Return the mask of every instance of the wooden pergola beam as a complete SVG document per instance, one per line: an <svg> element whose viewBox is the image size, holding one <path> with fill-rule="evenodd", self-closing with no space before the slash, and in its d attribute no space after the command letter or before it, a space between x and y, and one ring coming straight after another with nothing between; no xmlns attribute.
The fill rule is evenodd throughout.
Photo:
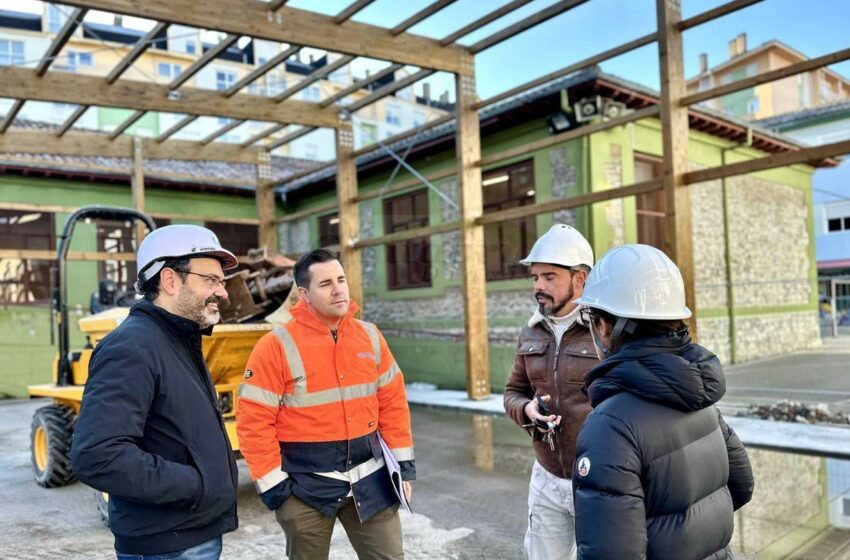
<svg viewBox="0 0 850 560"><path fill-rule="evenodd" d="M352 113L382 98L392 94L401 89L419 81L433 74L434 70L423 69L402 79L391 82L359 100L352 103L345 107L346 110Z"/></svg>
<svg viewBox="0 0 850 560"><path fill-rule="evenodd" d="M339 233L341 256L345 269L347 282L350 288L351 298L359 304L363 303L362 253L352 244L360 237L360 218L358 206L353 200L358 190L357 168L355 159L351 154L354 143L354 137L351 120L343 121L341 126L335 130L335 145L337 157L337 170L336 181L337 203L339 207Z"/></svg>
<svg viewBox="0 0 850 560"><path fill-rule="evenodd" d="M400 34L443 9L457 0L439 0L428 5L424 8L390 29L391 35L396 36Z"/></svg>
<svg viewBox="0 0 850 560"><path fill-rule="evenodd" d="M588 1L589 0L562 0L495 33L477 42L468 48L470 53L476 54L497 44L563 13L571 9Z"/></svg>
<svg viewBox="0 0 850 560"><path fill-rule="evenodd" d="M310 133L314 131L315 127L303 127L285 136L270 143L265 148L266 151L271 151L286 144Z"/></svg>
<svg viewBox="0 0 850 560"><path fill-rule="evenodd" d="M836 52L812 59L807 60L774 70L736 81L710 89L683 97L681 103L686 107L708 99L718 97L769 82L807 72L850 59L850 47Z"/></svg>
<svg viewBox="0 0 850 560"><path fill-rule="evenodd" d="M26 100L22 99L16 99L5 116L3 121L0 125L0 134L5 134L10 127L21 110Z"/></svg>
<svg viewBox="0 0 850 560"><path fill-rule="evenodd" d="M454 43L459 39L479 29L517 9L531 2L533 0L514 0L470 23L445 37L438 42L444 46Z"/></svg>
<svg viewBox="0 0 850 560"><path fill-rule="evenodd" d="M160 134L156 139L160 144L199 118L199 115L188 115Z"/></svg>
<svg viewBox="0 0 850 560"><path fill-rule="evenodd" d="M315 70L299 82L273 98L276 102L280 102L294 95L300 91L308 87L318 81L326 77L331 73L351 62L356 57L348 55L344 55L333 62L329 63L322 67Z"/></svg>
<svg viewBox="0 0 850 560"><path fill-rule="evenodd" d="M364 9L374 2L376 0L357 0L349 5L334 16L334 22L338 24L344 23L360 11Z"/></svg>
<svg viewBox="0 0 850 560"><path fill-rule="evenodd" d="M256 1L235 3L231 0L207 0L199 10L196 0L153 0L142 2L135 0L66 0L66 4L222 32L240 36L248 36L283 43L309 46L328 51L392 61L450 72L462 71L461 57L466 50L456 45L441 46L437 40L405 33L393 36L387 29L350 20L343 25L337 25L335 17L285 6L271 15L269 4Z"/></svg>
<svg viewBox="0 0 850 560"><path fill-rule="evenodd" d="M683 179L684 184L691 184L714 180L732 176L751 173L798 164L812 164L826 158L850 154L850 139L839 142L780 153L745 161L685 173Z"/></svg>
<svg viewBox="0 0 850 560"><path fill-rule="evenodd" d="M217 221L228 223L254 225L258 224L258 218L246 218L193 214L173 213L150 211L146 213L157 219L181 220L194 221ZM80 208L76 206L50 205L23 203L0 202L0 209L7 210L61 213L72 213ZM55 260L55 251L47 251L47 253L52 254L51 260Z"/></svg>
<svg viewBox="0 0 850 560"><path fill-rule="evenodd" d="M689 126L687 105L682 103L685 87L682 32L677 28L681 18L680 0L656 0L656 9L659 49L661 128L663 158L662 163L665 220L665 234L664 251L679 267L684 282L686 304L694 314L689 321L691 336L698 341L698 331L695 286L695 266L693 254L693 244L691 192L684 182L683 177L688 167Z"/></svg>
<svg viewBox="0 0 850 560"><path fill-rule="evenodd" d="M106 78L108 84L114 83L147 49L151 47L156 38L168 28L169 24L161 22L157 22L152 29L145 34L110 72Z"/></svg>
<svg viewBox="0 0 850 560"><path fill-rule="evenodd" d="M81 117L89 107L85 105L79 105L73 112L63 123L56 132L56 135L59 137L63 136Z"/></svg>
<svg viewBox="0 0 850 560"><path fill-rule="evenodd" d="M200 57L188 68L180 73L168 86L168 90L175 90L193 77L223 52L236 42L240 36L233 34L228 34L218 43L207 51Z"/></svg>
<svg viewBox="0 0 850 560"><path fill-rule="evenodd" d="M132 152L132 138L124 135L111 140L106 133L71 131L59 138L53 130L30 130L12 129L0 136L0 153L24 153L92 157L99 156L125 158ZM175 140L160 143L155 139L144 139L145 156L150 159L205 160L239 163L252 163L256 161L256 150L244 148L240 146L226 143L212 143L205 145L195 141Z"/></svg>
<svg viewBox="0 0 850 560"><path fill-rule="evenodd" d="M245 123L245 120L234 120L227 124L223 126L210 134L201 140L200 142L203 146L210 143L229 132Z"/></svg>
<svg viewBox="0 0 850 560"><path fill-rule="evenodd" d="M306 217L338 209L338 203L335 199L333 202L305 210L284 215L277 218L275 223L284 223L297 220Z"/></svg>
<svg viewBox="0 0 850 560"><path fill-rule="evenodd" d="M349 95L356 92L394 72L402 68L404 65L395 63L390 65L378 72L370 75L362 81L356 81L351 85L347 87L319 102L319 106L324 108Z"/></svg>
<svg viewBox="0 0 850 560"><path fill-rule="evenodd" d="M358 241L354 246L357 249L376 246L405 241L422 237L460 230L460 221L451 221L429 226L427 226L406 230Z"/></svg>
<svg viewBox="0 0 850 560"><path fill-rule="evenodd" d="M43 76L52 64L74 32L81 23L88 10L85 8L76 8L68 17L63 26L56 35L48 48L35 68L36 76Z"/></svg>
<svg viewBox="0 0 850 560"><path fill-rule="evenodd" d="M479 102L474 105L477 110L509 98L515 95L586 68L591 67L605 61L655 42L657 38L657 33L652 33L636 39L564 67L541 77L525 83Z"/></svg>
<svg viewBox="0 0 850 560"><path fill-rule="evenodd" d="M239 94L228 99L216 91L185 87L170 96L163 86L140 81L118 80L110 86L100 77L62 72L50 72L39 78L32 69L5 66L0 68L0 97L66 103L78 105L95 105L135 110L156 111L263 121L294 123L310 126L325 126L332 127L338 125L338 116L333 108L320 109L317 105L297 100L288 100L279 104L266 97L247 94Z"/></svg>
<svg viewBox="0 0 850 560"><path fill-rule="evenodd" d="M238 81L232 86L223 92L224 97L231 97L245 87L249 85L285 61L298 52L302 48L299 46L292 46L279 53L262 65L254 70Z"/></svg>
<svg viewBox="0 0 850 560"><path fill-rule="evenodd" d="M137 110L132 114L123 122L111 132L109 134L109 139L113 140L122 134L131 126L144 116L146 113L145 111Z"/></svg>
<svg viewBox="0 0 850 560"><path fill-rule="evenodd" d="M700 25L763 1L764 0L734 0L727 3L706 11L690 18L680 21L677 25L678 31L683 31Z"/></svg>
<svg viewBox="0 0 850 560"><path fill-rule="evenodd" d="M241 145L244 149L263 139L287 127L289 125L283 123L274 125L256 134L245 141Z"/></svg>

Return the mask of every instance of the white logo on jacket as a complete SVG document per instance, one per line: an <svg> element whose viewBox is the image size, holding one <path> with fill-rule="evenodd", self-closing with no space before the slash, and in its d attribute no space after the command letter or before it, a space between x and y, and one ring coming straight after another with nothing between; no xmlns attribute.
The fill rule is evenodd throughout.
<svg viewBox="0 0 850 560"><path fill-rule="evenodd" d="M579 476L584 477L588 475L590 471L591 465L591 461L586 456L582 456L579 460L577 467L577 471Z"/></svg>

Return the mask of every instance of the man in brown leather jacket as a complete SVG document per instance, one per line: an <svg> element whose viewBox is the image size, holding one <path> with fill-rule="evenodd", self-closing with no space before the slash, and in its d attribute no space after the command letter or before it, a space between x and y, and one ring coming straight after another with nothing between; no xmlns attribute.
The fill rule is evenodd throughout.
<svg viewBox="0 0 850 560"><path fill-rule="evenodd" d="M582 390L585 375L598 361L589 330L581 321L578 307L571 301L581 296L586 278L593 264L593 252L588 242L577 230L568 225L556 224L536 242L527 258L520 263L529 266L538 309L521 331L515 362L504 392L504 406L507 413L516 423L527 428L532 437L536 460L533 467L529 490L529 519L524 546L530 560L575 558L574 512L571 479L577 436L591 407ZM549 410L545 415L540 402Z"/></svg>

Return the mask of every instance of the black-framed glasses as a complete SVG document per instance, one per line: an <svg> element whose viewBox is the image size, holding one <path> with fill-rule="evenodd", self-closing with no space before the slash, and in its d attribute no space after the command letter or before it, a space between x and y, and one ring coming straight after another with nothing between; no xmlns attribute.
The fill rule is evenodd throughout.
<svg viewBox="0 0 850 560"><path fill-rule="evenodd" d="M226 285L226 282L224 278L215 275L198 273L187 270L178 269L174 269L176 272L184 274L190 274L198 276L202 278L206 286L210 288L216 288L220 286L225 289Z"/></svg>

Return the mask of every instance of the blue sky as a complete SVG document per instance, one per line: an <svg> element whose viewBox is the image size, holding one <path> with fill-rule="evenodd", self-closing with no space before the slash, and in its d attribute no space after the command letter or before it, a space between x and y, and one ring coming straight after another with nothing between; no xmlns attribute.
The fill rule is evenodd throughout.
<svg viewBox="0 0 850 560"><path fill-rule="evenodd" d="M651 32L655 29L655 0L592 0L476 56L479 95L485 98L590 56ZM686 32L684 38L686 77L697 74L699 53L707 52L711 67L728 60L728 41L741 32L747 32L749 49L776 38L811 58L849 47L850 0L766 0L760 3ZM507 2L507 0L459 0L447 8L411 29L411 32L433 37L442 37ZM657 50L654 44L602 64L603 70L658 89ZM377 25L392 26L429 4L432 0L379 0L355 16L355 20ZM552 4L556 0L536 0L511 14L460 41L469 44ZM290 6L335 14L352 0L290 0ZM725 3L726 0L682 0L683 17L691 16ZM453 87L448 76L433 79L435 93ZM850 61L830 67L843 75L850 76Z"/></svg>

